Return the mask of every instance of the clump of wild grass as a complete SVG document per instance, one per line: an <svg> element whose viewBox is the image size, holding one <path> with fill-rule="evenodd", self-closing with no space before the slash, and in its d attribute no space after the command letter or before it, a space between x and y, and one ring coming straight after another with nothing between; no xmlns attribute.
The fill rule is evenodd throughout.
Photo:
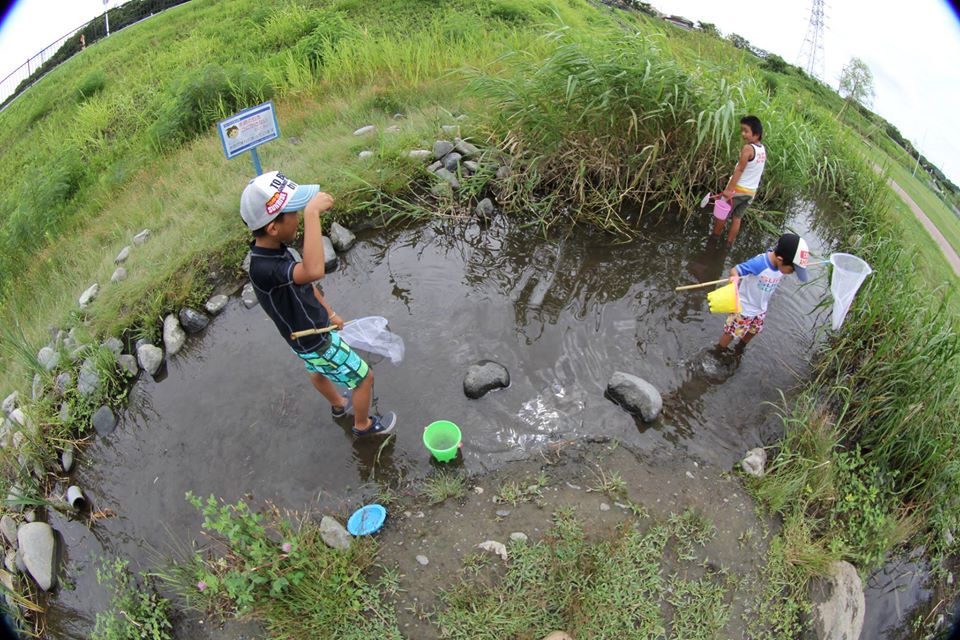
<svg viewBox="0 0 960 640"><path fill-rule="evenodd" d="M261 621L274 639L317 638L364 640L372 637L400 640L394 608L382 600L380 586L372 584L366 577L375 560L377 545L374 539L356 537L346 551L330 549L321 538L318 525L309 518L295 514L283 514L271 506L263 514L252 511L246 503L224 504L211 496L205 501L188 493L188 498L204 515L203 527L219 545L205 553L199 553L156 574L193 607L224 616L250 616ZM385 588L397 588L388 571Z"/></svg>
<svg viewBox="0 0 960 640"><path fill-rule="evenodd" d="M515 506L520 503L539 500L543 497L542 490L548 483L548 479L545 473L541 472L536 478L526 477L520 480L508 480L500 483L497 493L494 499L497 503L508 503Z"/></svg>
<svg viewBox="0 0 960 640"><path fill-rule="evenodd" d="M580 523L565 509L554 514L554 525L543 542L511 544L506 569L500 580L487 577L482 562L474 561L473 570L462 575L460 582L440 594L442 605L434 617L443 638L462 639L481 637L541 637L556 629L572 630L582 637L677 637L703 639L720 637L729 619L732 582L721 572L709 571L693 578L683 559L680 570L667 576L668 543L685 535L684 517L652 525L643 533L627 523L611 537L595 542L588 540Z"/></svg>
<svg viewBox="0 0 960 640"><path fill-rule="evenodd" d="M465 480L463 476L453 473L442 471L423 480L422 491L427 498L430 504L438 504L450 498L462 498L465 494Z"/></svg>

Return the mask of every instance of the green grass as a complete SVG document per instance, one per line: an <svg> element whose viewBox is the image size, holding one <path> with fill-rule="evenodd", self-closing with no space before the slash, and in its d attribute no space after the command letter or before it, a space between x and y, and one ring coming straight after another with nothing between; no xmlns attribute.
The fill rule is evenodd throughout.
<svg viewBox="0 0 960 640"><path fill-rule="evenodd" d="M463 476L449 472L440 472L424 479L422 485L422 492L431 505L440 503L450 498L462 498L465 494L465 480Z"/></svg>
<svg viewBox="0 0 960 640"><path fill-rule="evenodd" d="M644 532L628 521L611 537L595 541L587 539L581 523L568 511L558 511L554 516L554 524L544 540L535 544L511 543L505 571L497 578L499 560L490 560L489 555L470 558L459 582L441 594L441 606L431 619L440 627L440 637L455 640L493 640L503 638L542 638L553 630L564 629L578 637L603 638L678 638L704 640L724 637L734 582L726 572L698 564L698 554L678 556L675 548L689 546L699 548L715 534L709 522L691 512L649 525Z"/></svg>
<svg viewBox="0 0 960 640"><path fill-rule="evenodd" d="M205 501L188 494L188 498L204 515L203 527L218 544L206 552L199 552L159 571L156 575L193 607L219 616L252 617L260 621L274 640L290 640L303 638L361 640L371 638L400 639L395 610L382 598L396 580L389 571L378 584L368 578L374 566L377 544L373 538L355 538L347 550L333 550L322 541L318 524L310 518L296 514L281 514L278 509L269 506L263 514L252 511L246 503L224 504L211 496Z"/></svg>

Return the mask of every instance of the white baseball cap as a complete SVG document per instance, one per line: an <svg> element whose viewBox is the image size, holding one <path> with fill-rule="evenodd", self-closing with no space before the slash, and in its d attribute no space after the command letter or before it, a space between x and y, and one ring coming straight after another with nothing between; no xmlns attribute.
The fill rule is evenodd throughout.
<svg viewBox="0 0 960 640"><path fill-rule="evenodd" d="M318 184L300 185L290 180L277 170L260 175L250 181L242 193L240 207L241 217L251 230L260 229L274 220L279 213L303 210L306 205L320 190Z"/></svg>

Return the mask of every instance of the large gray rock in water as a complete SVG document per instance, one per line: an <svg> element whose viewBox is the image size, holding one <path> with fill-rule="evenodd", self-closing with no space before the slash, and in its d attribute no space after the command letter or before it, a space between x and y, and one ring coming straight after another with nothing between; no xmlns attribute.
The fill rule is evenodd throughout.
<svg viewBox="0 0 960 640"><path fill-rule="evenodd" d="M91 421L98 435L102 437L109 435L115 429L117 422L115 414L110 407L103 405L93 415Z"/></svg>
<svg viewBox="0 0 960 640"><path fill-rule="evenodd" d="M95 298L99 289L99 285L96 282L83 292L78 300L79 305L81 309L86 308Z"/></svg>
<svg viewBox="0 0 960 640"><path fill-rule="evenodd" d="M745 473L757 477L763 477L767 458L765 449L760 447L749 450L741 462L741 466Z"/></svg>
<svg viewBox="0 0 960 640"><path fill-rule="evenodd" d="M356 236L352 232L334 221L329 229L329 235L332 243L336 251L340 252L344 252L350 249L356 240Z"/></svg>
<svg viewBox="0 0 960 640"><path fill-rule="evenodd" d="M148 343L140 345L137 349L137 356L140 367L146 371L151 375L155 375L160 368L163 361L163 352L160 348Z"/></svg>
<svg viewBox="0 0 960 640"><path fill-rule="evenodd" d="M165 351L169 355L176 354L183 346L187 336L181 327L177 317L172 314L168 314L164 319L163 328L163 338Z"/></svg>
<svg viewBox="0 0 960 640"><path fill-rule="evenodd" d="M639 377L619 371L613 374L608 384L607 393L611 398L629 412L640 415L645 422L653 421L658 417L662 409L662 398L659 392L653 385Z"/></svg>
<svg viewBox="0 0 960 640"><path fill-rule="evenodd" d="M865 599L860 578L855 567L846 561L836 561L831 564L828 577L811 580L810 594L812 626L815 636L819 640L858 640L863 627L865 610Z"/></svg>
<svg viewBox="0 0 960 640"><path fill-rule="evenodd" d="M178 316L180 324L187 333L192 334L197 333L206 328L209 323L209 318L205 315L189 307L185 307L180 310Z"/></svg>
<svg viewBox="0 0 960 640"><path fill-rule="evenodd" d="M348 549L351 543L352 538L347 530L336 520L329 516L323 516L320 525L320 532L322 540L329 546L335 549L344 550Z"/></svg>
<svg viewBox="0 0 960 640"><path fill-rule="evenodd" d="M338 262L338 259L336 251L331 240L328 236L322 236L324 247L324 256L325 260L324 267L325 272L331 272L336 270Z"/></svg>
<svg viewBox="0 0 960 640"><path fill-rule="evenodd" d="M454 149L454 145L450 142L445 140L437 140L433 147L433 157L438 160L444 157Z"/></svg>
<svg viewBox="0 0 960 640"><path fill-rule="evenodd" d="M43 522L33 522L21 525L18 531L19 550L26 570L34 579L40 588L47 592L56 585L56 543L53 529L47 524Z"/></svg>
<svg viewBox="0 0 960 640"><path fill-rule="evenodd" d="M204 306L207 312L214 315L220 313L226 305L229 299L226 295L219 294L212 297L206 302Z"/></svg>
<svg viewBox="0 0 960 640"><path fill-rule="evenodd" d="M9 545L14 549L18 549L17 529L17 525L11 516L5 513L0 520L0 532Z"/></svg>
<svg viewBox="0 0 960 640"><path fill-rule="evenodd" d="M60 360L60 353L48 346L45 347L41 348L37 355L37 359L46 371L51 371L56 368Z"/></svg>
<svg viewBox="0 0 960 640"><path fill-rule="evenodd" d="M474 399L479 398L494 389L507 387L510 383L510 376L508 370L502 365L492 360L485 360L472 364L465 377L463 383L464 392L467 397Z"/></svg>
<svg viewBox="0 0 960 640"><path fill-rule="evenodd" d="M97 370L92 360L87 358L81 366L78 377L77 389L81 395L86 396L93 394L100 389L101 383Z"/></svg>

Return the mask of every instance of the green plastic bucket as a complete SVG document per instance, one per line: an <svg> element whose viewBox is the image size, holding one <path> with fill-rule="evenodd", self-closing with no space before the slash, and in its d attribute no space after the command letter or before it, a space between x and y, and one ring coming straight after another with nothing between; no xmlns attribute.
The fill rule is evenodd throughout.
<svg viewBox="0 0 960 640"><path fill-rule="evenodd" d="M439 462L448 462L456 457L461 440L461 431L455 423L443 419L429 424L424 431L423 436L424 445Z"/></svg>

